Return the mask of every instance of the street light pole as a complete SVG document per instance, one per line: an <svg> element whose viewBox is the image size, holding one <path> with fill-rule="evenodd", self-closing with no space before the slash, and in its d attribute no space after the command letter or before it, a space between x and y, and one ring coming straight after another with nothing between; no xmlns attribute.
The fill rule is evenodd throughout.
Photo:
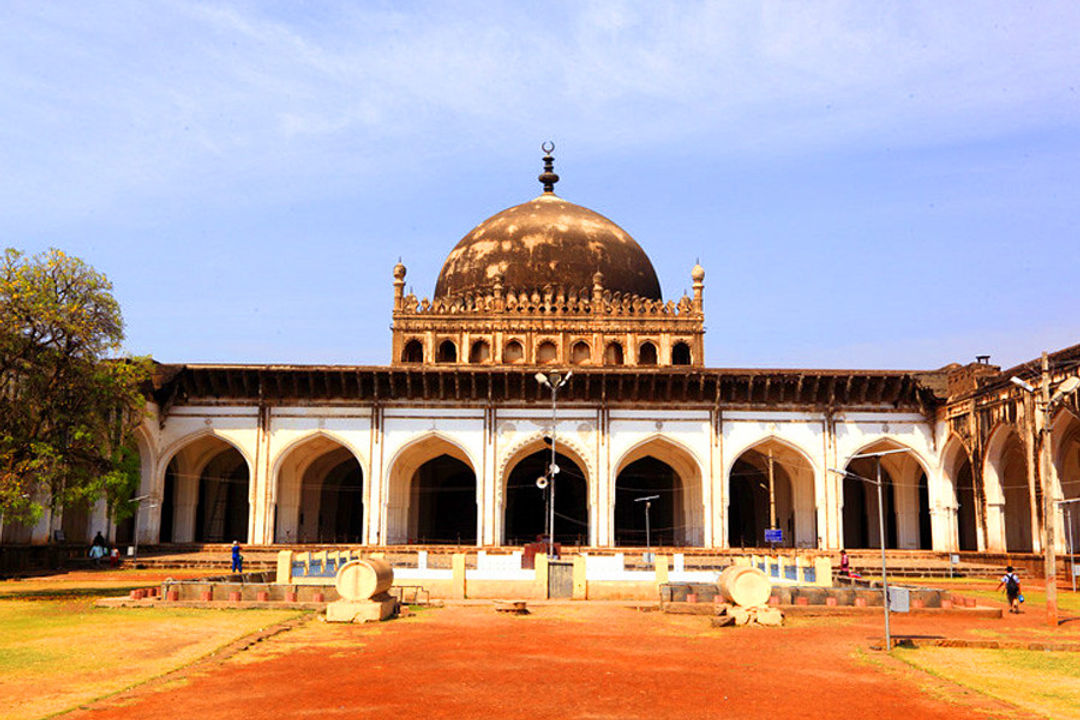
<svg viewBox="0 0 1080 720"><path fill-rule="evenodd" d="M649 563L652 563L651 543L650 524L650 515L651 501L659 498L659 495L645 496L647 497L636 498L634 502L645 502L645 513L646 535L647 546L646 555Z"/></svg>
<svg viewBox="0 0 1080 720"><path fill-rule="evenodd" d="M1040 444L1039 461L1040 486L1043 494L1043 510L1044 540L1043 544L1047 623L1052 627L1058 627L1058 612L1056 570L1056 502L1053 496L1054 489L1050 476L1052 469L1050 423L1053 407L1080 388L1080 378L1073 376L1063 380L1051 396L1051 383L1048 352L1044 351L1041 357L1040 379L1038 388L1017 376L1010 377L1010 382L1035 396L1037 405L1034 421L1036 437Z"/></svg>
<svg viewBox="0 0 1080 720"><path fill-rule="evenodd" d="M831 472L875 485L877 489L877 495L879 526L879 541L881 552L884 622L885 644L885 652L891 652L891 637L888 581L887 576L887 567L884 514L881 456L891 454L909 452L905 449L899 449L853 456L851 459L870 457L876 458L876 480L863 477L846 470L841 470L834 468L827 468Z"/></svg>
<svg viewBox="0 0 1080 720"><path fill-rule="evenodd" d="M136 503L136 507L133 525L133 545L132 560L133 568L137 561L138 553L138 542L139 514L144 500L150 500L152 501L148 507L154 507L155 496L152 494L147 494L131 498L128 502Z"/></svg>
<svg viewBox="0 0 1080 720"><path fill-rule="evenodd" d="M878 455L876 465L876 481L879 523L879 543L881 547L882 567L883 598L886 652L891 651L890 611L889 604L889 593L886 564L885 533L883 502L883 491L881 457Z"/></svg>
<svg viewBox="0 0 1080 720"><path fill-rule="evenodd" d="M551 389L552 423L550 440L551 444L551 458L547 474L549 481L549 498L547 523L548 549L548 557L552 558L554 551L555 508L555 495L556 475L559 471L557 463L556 445L557 399L558 390L568 382L573 373L571 371L562 377L557 373L553 373L549 376L539 372L534 376L538 383Z"/></svg>
<svg viewBox="0 0 1080 720"><path fill-rule="evenodd" d="M1063 508L1067 513L1065 518L1066 522L1066 526L1068 549L1071 562L1071 579L1072 591L1076 593L1076 553L1073 542L1072 526L1073 522L1072 510L1074 504L1080 502L1080 498L1074 499L1058 501L1058 505L1067 506Z"/></svg>
<svg viewBox="0 0 1080 720"><path fill-rule="evenodd" d="M1044 503L1044 567L1047 622L1051 627L1058 627L1058 607L1057 596L1055 530L1056 520L1056 509L1053 496L1053 490L1049 475L1052 464L1050 434L1049 429L1051 404L1049 362L1048 353L1044 350L1041 357L1041 374L1040 383L1041 407L1036 416L1039 425L1040 453L1040 474Z"/></svg>

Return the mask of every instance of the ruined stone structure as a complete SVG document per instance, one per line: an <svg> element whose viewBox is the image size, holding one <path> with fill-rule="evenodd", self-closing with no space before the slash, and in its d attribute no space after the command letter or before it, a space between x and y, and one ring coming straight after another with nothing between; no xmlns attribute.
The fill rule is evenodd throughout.
<svg viewBox="0 0 1080 720"><path fill-rule="evenodd" d="M703 366L704 269L692 268L693 296L665 301L645 250L612 221L554 195L555 175L548 155L539 197L483 221L451 250L429 300L405 293L405 266L393 268L393 323L390 364L383 366L160 365L154 382L150 415L139 431L143 502L135 526L110 529L123 542L135 531L140 542L355 543L456 543L488 546L529 542L544 530L546 494L535 483L548 469L551 436L557 449L556 539L589 547L644 545L643 495L658 495L651 508L651 544L723 548L764 545L763 531L771 524L783 531L783 545L814 548L877 547L879 534L874 486L830 471L838 467L869 478L877 471L867 451L904 450L882 457L886 502L886 544L896 548L1025 552L1040 549L1043 491L1061 499L1080 497L1080 424L1075 396L1060 404L1049 425L1054 460L1048 478L1039 477L1033 395L1008 381L1014 375L1034 383L1041 372L1032 362L1004 371L983 361L928 371L717 369ZM103 507L89 518L47 517L35 528L3 527L4 542L45 541L57 528L90 535L105 525ZM1079 372L1080 345L1049 357L1054 383ZM537 382L537 372L570 372L552 421L551 391Z"/></svg>

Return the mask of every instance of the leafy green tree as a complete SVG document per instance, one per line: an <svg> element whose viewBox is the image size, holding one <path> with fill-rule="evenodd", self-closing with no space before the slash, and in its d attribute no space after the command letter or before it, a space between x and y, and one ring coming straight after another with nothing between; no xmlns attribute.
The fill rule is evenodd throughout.
<svg viewBox="0 0 1080 720"><path fill-rule="evenodd" d="M30 258L9 247L0 261L0 510L7 521L34 522L46 507L86 506L105 496L118 520L133 511L129 500L138 485L138 458L133 436L146 404L140 390L149 376L150 361L145 358L108 359L119 353L123 335L123 320L108 279L85 262L55 249Z"/></svg>

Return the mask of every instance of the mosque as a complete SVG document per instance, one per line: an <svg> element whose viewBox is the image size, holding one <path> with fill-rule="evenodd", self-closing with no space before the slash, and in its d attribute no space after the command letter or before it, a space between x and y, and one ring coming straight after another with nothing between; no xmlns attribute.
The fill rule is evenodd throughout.
<svg viewBox="0 0 1080 720"><path fill-rule="evenodd" d="M116 541L146 544L240 542L254 545L320 543L504 546L528 543L549 531L566 547L662 546L715 548L763 546L767 538L789 547L826 549L879 547L943 551L1038 552L1041 546L1044 491L1061 500L1080 498L1080 430L1075 393L1057 404L1044 432L1035 393L1044 371L1037 360L1004 371L984 359L927 371L708 368L704 364L704 268L690 269L691 295L665 298L650 259L640 244L609 218L558 197L551 149L545 148L541 195L482 221L450 250L429 300L405 292L406 267L399 263L392 270L393 311L390 361L384 366L158 365L148 414L138 431L143 501L134 520L109 529ZM86 513L44 518L35 528L4 528L4 542L46 542L59 529L71 541L106 526L103 506ZM1054 385L1079 372L1080 344L1048 355L1047 372ZM1069 519L1058 504L1056 542L1063 551L1070 530L1080 543L1080 507ZM880 461L884 487L883 534L873 484ZM1051 443L1052 466L1040 473L1041 443Z"/></svg>

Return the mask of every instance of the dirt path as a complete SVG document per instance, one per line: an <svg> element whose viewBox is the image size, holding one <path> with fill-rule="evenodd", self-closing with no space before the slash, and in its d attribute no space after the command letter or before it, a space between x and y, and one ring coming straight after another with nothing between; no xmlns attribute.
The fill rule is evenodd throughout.
<svg viewBox="0 0 1080 720"><path fill-rule="evenodd" d="M802 620L782 629L749 628L713 630L705 617L660 615L617 607L582 604L540 607L529 617L497 616L490 607L451 607L375 626L330 626L317 622L269 640L221 664L192 671L184 684L143 690L67 717L94 719L176 716L246 720L295 717L492 718L783 718L787 720L842 717L909 718L1001 717L1013 720L1034 716L936 679L866 648L880 627L871 621ZM941 624L904 628L897 631L951 632Z"/></svg>

